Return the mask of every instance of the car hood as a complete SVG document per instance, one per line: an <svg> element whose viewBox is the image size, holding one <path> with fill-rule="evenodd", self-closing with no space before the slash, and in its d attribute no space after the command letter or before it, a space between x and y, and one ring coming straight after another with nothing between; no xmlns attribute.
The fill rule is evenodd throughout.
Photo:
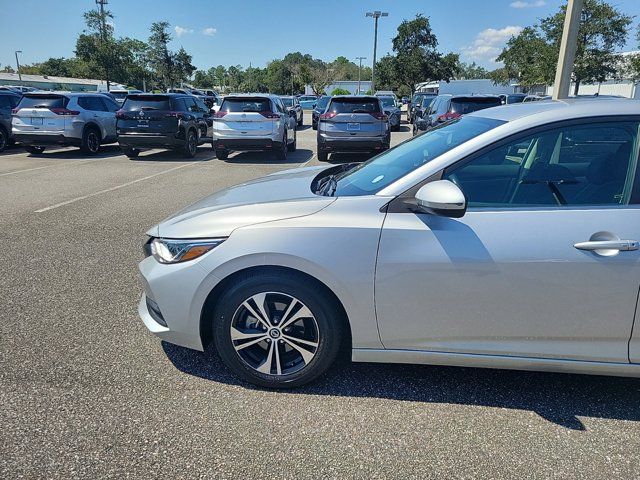
<svg viewBox="0 0 640 480"><path fill-rule="evenodd" d="M219 191L191 205L148 231L147 235L168 238L200 238L229 236L235 229L249 225L309 215L317 212L333 202L335 198L315 195L310 187L312 181L325 166L319 166L284 171Z"/></svg>

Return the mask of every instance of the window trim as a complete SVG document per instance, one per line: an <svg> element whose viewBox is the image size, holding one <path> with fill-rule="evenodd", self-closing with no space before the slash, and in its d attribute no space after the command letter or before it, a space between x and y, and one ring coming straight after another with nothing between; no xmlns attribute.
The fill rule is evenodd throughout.
<svg viewBox="0 0 640 480"><path fill-rule="evenodd" d="M625 122L634 121L640 123L640 115L612 115L606 116L585 117L559 121L541 125L509 135L451 163L437 172L418 182L397 196L383 207L381 211L385 210L389 213L416 213L416 209L413 207L415 194L422 186L442 178L447 170L460 167L487 153L492 150L526 137L542 132L559 128L592 123L613 122ZM564 210L593 209L628 208L640 204L640 146L635 161L635 170L628 204L594 205L541 206L521 207L469 207L467 211L497 212L508 211L527 211ZM640 145L640 132L635 142Z"/></svg>

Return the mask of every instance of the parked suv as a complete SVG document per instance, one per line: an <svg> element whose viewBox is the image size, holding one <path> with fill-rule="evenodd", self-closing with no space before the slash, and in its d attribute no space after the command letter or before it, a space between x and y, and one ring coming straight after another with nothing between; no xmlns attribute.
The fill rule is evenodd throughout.
<svg viewBox="0 0 640 480"><path fill-rule="evenodd" d="M415 135L421 131L425 131L447 121L455 119L472 112L502 105L500 97L496 95L456 95L446 94L444 95L439 95L431 104L428 111L419 119L414 123L413 134Z"/></svg>
<svg viewBox="0 0 640 480"><path fill-rule="evenodd" d="M297 126L303 126L303 110L298 101L297 97L293 96L281 96L280 98L284 106L288 111L291 116L296 120Z"/></svg>
<svg viewBox="0 0 640 480"><path fill-rule="evenodd" d="M12 113L12 109L16 107L20 100L21 95L15 92L6 90L4 91L0 91L0 152L2 152L7 146L13 142L11 123L12 119L11 115Z"/></svg>
<svg viewBox="0 0 640 480"><path fill-rule="evenodd" d="M382 151L388 149L390 144L390 131L388 118L384 113L379 98L372 96L333 96L325 112L319 116L317 139L317 153L319 161L327 161L329 153L339 151L352 151L369 152Z"/></svg>
<svg viewBox="0 0 640 480"><path fill-rule="evenodd" d="M312 111L312 129L317 131L317 128L319 117L325 110L329 103L331 96L321 96L317 101L316 105Z"/></svg>
<svg viewBox="0 0 640 480"><path fill-rule="evenodd" d="M413 124L416 119L416 115L423 105L424 105L425 99L429 99L429 102L437 97L437 94L429 92L415 92L410 103L409 102L407 114L409 123Z"/></svg>
<svg viewBox="0 0 640 480"><path fill-rule="evenodd" d="M220 159L226 159L231 151L249 151L253 150L274 152L279 160L285 160L288 152L294 152L297 144L296 131L296 122L289 114L278 96L266 94L236 94L225 97L219 110L215 113L213 121L213 145L216 151L216 156Z"/></svg>
<svg viewBox="0 0 640 480"><path fill-rule="evenodd" d="M126 98L129 94L133 94L144 93L140 90L132 89L133 90L125 89L113 89L108 92L111 94L115 97L115 101L121 105L123 104Z"/></svg>
<svg viewBox="0 0 640 480"><path fill-rule="evenodd" d="M380 100L384 113L388 116L389 120L390 129L394 131L399 131L401 123L401 109L397 107L396 102L393 97L389 96L377 96Z"/></svg>
<svg viewBox="0 0 640 480"><path fill-rule="evenodd" d="M162 148L182 151L185 157L191 158L196 155L198 145L211 140L210 136L212 120L211 114L205 104L190 94L173 94L139 94L127 96L121 110L117 111L117 126L118 142L124 153L130 158L136 158L142 149Z"/></svg>
<svg viewBox="0 0 640 480"><path fill-rule="evenodd" d="M13 112L12 129L15 140L21 143L29 153L41 153L49 145L78 146L85 154L97 154L101 144L116 142L116 125L115 112L119 109L119 105L109 97L98 93L56 92L32 92L24 95Z"/></svg>

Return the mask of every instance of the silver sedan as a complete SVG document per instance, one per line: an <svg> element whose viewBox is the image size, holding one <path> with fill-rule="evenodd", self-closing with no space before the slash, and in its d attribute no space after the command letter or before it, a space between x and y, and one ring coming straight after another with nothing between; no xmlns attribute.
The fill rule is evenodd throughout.
<svg viewBox="0 0 640 480"><path fill-rule="evenodd" d="M138 312L149 330L169 342L202 351L211 341L228 367L241 378L266 387L298 387L328 370L343 345L350 349L353 361L414 363L640 376L640 327L634 326L640 282L640 180L637 167L640 124L640 103L629 100L581 100L573 102L539 102L492 108L449 121L360 165L324 166L285 171L215 193L148 231L147 256L140 264L145 291Z"/></svg>

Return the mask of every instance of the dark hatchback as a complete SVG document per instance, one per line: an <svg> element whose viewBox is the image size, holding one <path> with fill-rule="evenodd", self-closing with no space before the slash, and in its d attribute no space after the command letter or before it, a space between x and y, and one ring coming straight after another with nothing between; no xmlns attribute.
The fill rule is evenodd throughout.
<svg viewBox="0 0 640 480"><path fill-rule="evenodd" d="M212 114L202 100L191 95L181 94L137 94L127 96L122 108L116 113L118 142L124 153L131 158L136 158L142 149L161 148L175 150L181 150L185 157L192 158L197 152L197 146L206 142L211 142Z"/></svg>

